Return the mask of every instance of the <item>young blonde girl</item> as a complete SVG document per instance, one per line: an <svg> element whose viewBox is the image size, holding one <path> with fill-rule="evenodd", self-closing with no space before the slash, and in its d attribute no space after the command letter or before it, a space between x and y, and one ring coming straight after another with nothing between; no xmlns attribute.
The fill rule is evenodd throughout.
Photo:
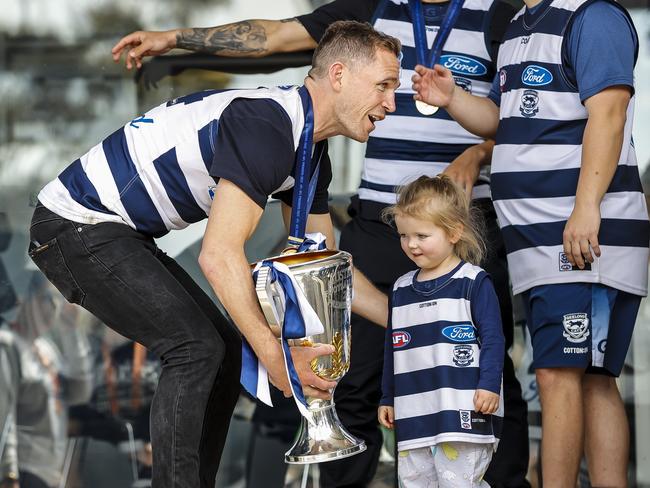
<svg viewBox="0 0 650 488"><path fill-rule="evenodd" d="M395 222L403 250L418 268L402 276L395 282L390 300L389 326L387 330L382 388L383 394L378 413L380 423L389 428L395 427L398 451L398 478L402 487L488 487L482 479L498 442L502 420L501 382L505 342L502 331L498 300L489 276L478 265L485 251L478 224L464 192L447 176L423 177L400 189L397 204L385 210L386 219Z"/></svg>

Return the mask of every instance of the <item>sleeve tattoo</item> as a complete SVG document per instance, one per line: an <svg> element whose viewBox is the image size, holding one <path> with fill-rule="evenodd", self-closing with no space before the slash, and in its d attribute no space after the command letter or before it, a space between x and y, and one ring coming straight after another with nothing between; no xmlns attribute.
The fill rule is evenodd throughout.
<svg viewBox="0 0 650 488"><path fill-rule="evenodd" d="M267 33L263 24L255 20L248 20L209 28L194 28L182 31L177 34L177 47L193 51L215 54L228 55L263 54L267 52ZM298 21L294 18L280 20L282 23Z"/></svg>

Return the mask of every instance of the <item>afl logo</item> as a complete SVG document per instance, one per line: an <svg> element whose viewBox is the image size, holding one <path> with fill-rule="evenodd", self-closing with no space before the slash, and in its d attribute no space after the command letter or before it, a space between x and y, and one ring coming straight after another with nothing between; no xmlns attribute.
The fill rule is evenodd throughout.
<svg viewBox="0 0 650 488"><path fill-rule="evenodd" d="M530 86L542 86L550 84L553 80L553 76L551 72L545 68L540 66L535 65L531 65L526 67L522 73L522 77L521 80L523 84Z"/></svg>
<svg viewBox="0 0 650 488"><path fill-rule="evenodd" d="M394 348L400 348L404 347L410 343L411 337L408 332L400 331L396 331L392 333L392 342Z"/></svg>

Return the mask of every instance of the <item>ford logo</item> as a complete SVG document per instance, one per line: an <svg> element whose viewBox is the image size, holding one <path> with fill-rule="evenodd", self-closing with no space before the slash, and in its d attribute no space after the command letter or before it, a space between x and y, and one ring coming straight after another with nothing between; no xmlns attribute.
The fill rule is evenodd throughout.
<svg viewBox="0 0 650 488"><path fill-rule="evenodd" d="M400 348L406 346L410 342L411 338L410 334L408 332L400 331L396 331L392 333L392 342L394 348Z"/></svg>
<svg viewBox="0 0 650 488"><path fill-rule="evenodd" d="M487 68L480 62L468 57L456 55L442 55L439 63L454 73L463 75L476 76L480 76L487 73Z"/></svg>
<svg viewBox="0 0 650 488"><path fill-rule="evenodd" d="M445 337L455 342L469 342L475 340L475 331L473 325L456 325L443 328L442 333Z"/></svg>
<svg viewBox="0 0 650 488"><path fill-rule="evenodd" d="M522 73L522 83L529 86L543 86L549 84L553 81L553 76L550 71L543 67L535 65L531 65L526 67Z"/></svg>

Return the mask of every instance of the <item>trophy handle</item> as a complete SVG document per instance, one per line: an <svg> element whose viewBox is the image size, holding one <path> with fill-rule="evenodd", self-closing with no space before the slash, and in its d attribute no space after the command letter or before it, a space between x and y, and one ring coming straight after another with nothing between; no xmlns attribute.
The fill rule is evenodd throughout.
<svg viewBox="0 0 650 488"><path fill-rule="evenodd" d="M282 296L276 292L275 288L271 282L271 270L268 266L263 266L258 269L255 285L255 289L261 309L269 326L276 337L281 337L281 326L284 316L285 304Z"/></svg>

